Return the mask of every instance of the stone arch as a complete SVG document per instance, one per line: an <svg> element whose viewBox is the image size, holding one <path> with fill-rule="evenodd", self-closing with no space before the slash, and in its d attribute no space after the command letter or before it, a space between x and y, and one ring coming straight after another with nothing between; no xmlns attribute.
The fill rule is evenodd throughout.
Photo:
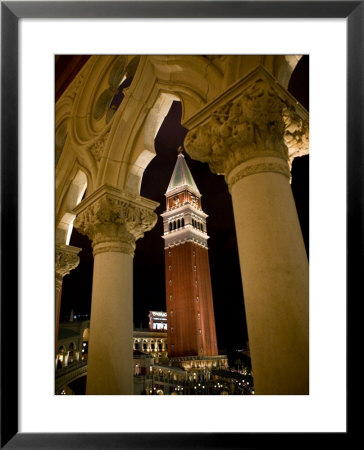
<svg viewBox="0 0 364 450"><path fill-rule="evenodd" d="M55 138L55 165L57 165L62 153L67 137L68 129L68 125L69 119L65 119L60 123L56 129Z"/></svg>
<svg viewBox="0 0 364 450"><path fill-rule="evenodd" d="M86 173L79 169L70 184L64 199L62 203L62 207L58 217L60 217L56 223L56 243L68 245L73 227L73 222L76 216L73 212L73 210L81 201L87 187L87 178Z"/></svg>
<svg viewBox="0 0 364 450"><path fill-rule="evenodd" d="M89 330L90 330L89 328L85 328L84 330L83 328L82 335L82 341L88 341L89 339Z"/></svg>
<svg viewBox="0 0 364 450"><path fill-rule="evenodd" d="M76 347L74 343L75 342L70 342L68 346L68 364L71 364L75 359Z"/></svg>
<svg viewBox="0 0 364 450"><path fill-rule="evenodd" d="M91 142L98 146L98 138L104 140L99 145L104 147L94 163L86 161L90 171L95 173L97 178L89 193L105 184L123 189L128 192L139 195L142 177L145 169L155 154L154 139L164 118L168 112L173 100L179 100L182 104L182 123L215 98L225 89L258 65L262 65L276 77L281 84L286 85L292 72L300 57L292 55L284 56L254 56L208 55L210 56L190 55L153 55L136 57L132 56L111 55L90 57L69 92L77 92L72 107L72 124L70 131L73 145L83 147ZM103 99L103 93L109 90L111 96L127 71L131 71L134 76L133 84L127 91L122 107L118 109L109 123L94 117L94 111L100 107L100 102L105 106L109 100ZM69 98L70 93L66 92L65 99ZM91 153L83 150L82 155Z"/></svg>
<svg viewBox="0 0 364 450"><path fill-rule="evenodd" d="M131 165L131 168L127 176L126 183L126 190L139 195L140 191L142 178L145 169L156 154L154 143L155 138L162 124L164 119L168 113L174 100L178 100L178 98L170 94L165 93L161 93L154 104L153 108L149 112L142 130L138 138L134 147L134 151L137 155Z"/></svg>
<svg viewBox="0 0 364 450"><path fill-rule="evenodd" d="M63 367L64 367L66 355L67 354L66 349L64 346L65 345L60 345L57 350L56 361L56 368L59 369Z"/></svg>
<svg viewBox="0 0 364 450"><path fill-rule="evenodd" d="M187 116L192 114L203 106L211 95L211 86L220 85L222 76L218 69L206 58L199 56L195 56L188 58L181 56L166 56L167 63L157 56L141 56L133 84L128 91L122 106L115 114L108 142L108 147L101 162L97 183L95 187L106 184L124 189L128 192L139 195L142 177L145 169L155 155L154 140L157 133L174 100L180 101L182 105L183 116Z"/></svg>
<svg viewBox="0 0 364 450"><path fill-rule="evenodd" d="M283 62L280 66L279 70L277 74L277 78L279 82L283 87L288 88L288 85L292 74L295 68L302 57L304 55L286 55L281 58L284 58Z"/></svg>

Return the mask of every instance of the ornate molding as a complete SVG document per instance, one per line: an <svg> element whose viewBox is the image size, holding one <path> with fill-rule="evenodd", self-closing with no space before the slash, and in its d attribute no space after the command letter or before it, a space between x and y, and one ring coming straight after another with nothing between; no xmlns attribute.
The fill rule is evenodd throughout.
<svg viewBox="0 0 364 450"><path fill-rule="evenodd" d="M99 253L112 251L125 253L133 256L135 249L135 243L137 239L143 237L144 233L154 227L157 221L157 216L153 211L158 204L143 198L122 193L118 190L107 187L98 191L90 198L80 204L75 211L77 215L74 225L81 233L87 235L92 241L94 255Z"/></svg>
<svg viewBox="0 0 364 450"><path fill-rule="evenodd" d="M290 180L290 168L289 164L285 161L274 158L277 160L273 162L271 157L270 160L257 160L257 162L254 160L248 162L248 164L244 164L240 166L231 172L226 178L226 179L230 192L233 185L240 180L245 177L251 175L259 173L268 172L273 172L281 174L285 176Z"/></svg>
<svg viewBox="0 0 364 450"><path fill-rule="evenodd" d="M69 97L73 100L74 100L80 88L84 81L84 74L80 74L80 75L76 77L72 84L71 84L69 89L67 93L65 94Z"/></svg>
<svg viewBox="0 0 364 450"><path fill-rule="evenodd" d="M55 257L55 261L56 281L57 287L61 283L64 276L68 274L79 265L80 260L78 254L81 250L81 248L76 247L62 244L60 245L56 245Z"/></svg>
<svg viewBox="0 0 364 450"><path fill-rule="evenodd" d="M103 154L104 147L110 133L109 129L106 133L105 133L90 146L89 148L93 156L98 163L100 161Z"/></svg>
<svg viewBox="0 0 364 450"><path fill-rule="evenodd" d="M200 124L198 118L194 118L192 122L195 126L186 136L184 145L186 150L192 158L208 163L212 172L227 176L234 168L248 160L258 157L274 157L289 161L295 156L308 153L308 120L304 110L271 76L266 74L263 69L259 67L246 81L242 82L200 113Z"/></svg>

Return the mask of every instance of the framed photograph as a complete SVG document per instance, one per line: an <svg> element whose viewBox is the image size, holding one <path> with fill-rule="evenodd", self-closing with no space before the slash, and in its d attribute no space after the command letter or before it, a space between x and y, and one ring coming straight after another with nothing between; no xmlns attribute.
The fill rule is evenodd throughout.
<svg viewBox="0 0 364 450"><path fill-rule="evenodd" d="M208 1L16 2L1 3L2 86L1 209L1 446L7 448L198 448L252 448L279 439L288 449L298 437L307 444L311 437L333 435L345 445L348 439L347 384L347 301L361 292L358 281L362 272L363 198L362 124L364 3L343 1L233 2ZM61 156L66 133L62 127L67 121L67 105L54 115L55 102L90 60L97 70L97 60L110 58L109 86L99 85L91 119L83 123L82 103L77 113L77 162L86 166L81 142L90 131L96 136L100 118L110 124L124 98L117 94L128 95L128 84L144 54L158 76L166 104L158 104L158 114L149 121L152 151L157 130L153 124L172 111L190 131L165 178L167 202L158 213L163 217L167 277L177 263L167 263L182 236L197 246L199 259L192 270L192 277L204 267L202 251L210 225L200 201L200 187L190 155L209 164L211 171L224 174L233 199L236 230L248 228L246 194L255 195L256 189L247 182L239 195L237 186L254 171L284 174L290 179L291 160L285 169L269 151L254 169L246 159L237 164L206 156L206 136L202 148L197 139L216 132L216 120L220 124L235 115L202 90L177 77L188 55L200 55L212 90L221 70L226 76L225 100L233 111L246 107L238 91L251 101L255 94L276 96L287 111L296 111L283 116L301 126L300 150L305 154L303 139L308 142L308 114L296 101L300 96L285 93L285 73L279 72L273 55L281 55L289 67L289 55L309 65L310 157L310 241L305 242L310 257L309 352L309 390L270 391L260 379L260 395L241 396L144 396L118 395L88 387L90 396L56 395L69 393L60 382L54 389L54 331L54 296L55 188L55 163ZM121 275L128 272L125 260L105 260L105 245L111 246L111 239L99 240L88 224L91 202L106 202L108 211L113 203L129 205L125 216L132 217L137 239L147 230L134 223L137 214L142 214L144 225L157 203L139 196L137 169L125 180L127 196L116 193L111 180L74 205L76 229L95 238L93 251L100 263L93 277L110 275L118 263ZM72 327L66 325L61 346L56 346L56 364L60 369L72 362L82 371L87 360L88 337L86 328L76 349L66 338ZM244 76L228 84L229 54L231 61L242 55L265 55L265 62L248 70L239 66ZM168 351L178 358L184 351L170 333L178 333L179 321L172 325L175 279L171 276L165 290L172 303L168 307ZM209 310L200 302L196 310L201 327L197 330L196 351L199 355L214 354L214 344L200 343L198 335L211 334ZM162 393L166 387L162 364L151 368L151 385L140 387L140 393ZM157 351L157 358L164 358L164 339L153 339L144 345L135 334L133 352ZM167 313L161 308L149 312L149 332L164 334ZM88 148L94 159L88 166L91 172L102 160L103 143L96 139ZM176 369L175 382L168 381L168 394L193 387L194 380L180 380ZM251 109L245 122L229 125L236 139L246 139ZM219 317L231 317L231 329L238 314L233 301L218 310ZM56 71L66 55L78 55L79 67ZM172 78L181 93L183 112L179 110L168 84ZM84 195L82 174L76 174L76 198ZM290 249L288 233L280 234L287 249L284 258L289 265ZM150 159L143 151L135 167L147 166ZM133 94L133 101L142 103L147 87ZM207 105L202 114L190 113L203 100ZM295 364L308 368L303 349ZM235 339L234 330L225 329L224 340ZM76 312L62 310L64 317L73 322ZM116 394L130 392L116 380ZM110 307L107 317L127 312ZM135 375L143 375L143 363L134 367ZM303 266L296 264L297 276L305 277ZM83 80L68 96L73 101ZM113 303L107 284L101 289ZM124 136L114 136L116 150ZM185 193L177 183L178 177L184 179ZM110 335L130 333L110 328ZM110 252L128 255L124 247ZM230 386L218 393L238 392ZM149 295L140 285L139 298ZM105 180L115 175L110 165ZM68 227L56 228L56 242L59 234ZM226 284L230 278L218 267ZM187 236L186 225L192 229L193 238ZM256 226L249 240L259 236ZM77 242L73 243L74 256L77 260ZM60 253L71 248L60 244ZM294 303L301 305L298 290ZM238 210L244 204L244 214L239 217ZM67 235L58 240L70 244ZM142 257L133 264L144 266ZM87 181L100 179L87 174ZM76 284L63 289L78 289ZM277 349L278 360L284 352ZM153 276L144 283L153 284Z"/></svg>

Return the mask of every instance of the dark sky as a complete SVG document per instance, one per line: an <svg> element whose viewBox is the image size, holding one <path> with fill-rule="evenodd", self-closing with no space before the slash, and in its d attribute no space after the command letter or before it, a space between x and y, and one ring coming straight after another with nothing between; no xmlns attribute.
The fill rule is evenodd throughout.
<svg viewBox="0 0 364 450"><path fill-rule="evenodd" d="M202 208L208 214L207 225L210 264L218 345L219 349L242 348L248 339L246 329L244 304L231 198L223 176L214 175L210 171L207 164L192 160L185 152L184 156L202 196ZM146 233L143 239L138 240L134 260L134 325L146 327L148 323L148 314L150 310L165 310L164 248L162 219L160 215L165 209L165 192L169 183L177 157L177 149L182 143L187 131L180 125L181 107L180 102L174 102L159 131L155 141L156 156L145 170L141 188L141 195L161 203L157 209L158 221L154 229ZM72 234L70 244L84 248L80 254L81 264L64 278L62 298L61 320L65 320L72 308L78 313L90 313L93 259L90 241L75 230ZM294 159L292 171L292 186L307 251L308 251L308 214L309 156ZM301 59L292 76L288 90L308 109L308 56Z"/></svg>

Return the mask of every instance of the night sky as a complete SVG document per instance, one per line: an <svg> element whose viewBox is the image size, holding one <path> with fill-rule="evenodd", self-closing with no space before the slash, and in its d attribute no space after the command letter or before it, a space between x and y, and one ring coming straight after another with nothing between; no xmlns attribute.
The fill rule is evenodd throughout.
<svg viewBox="0 0 364 450"><path fill-rule="evenodd" d="M223 176L219 176L211 173L207 164L192 160L188 155L183 153L202 197L202 208L208 214L207 223L209 254L217 336L219 350L245 347L247 339L242 285L231 198ZM157 225L137 242L134 260L134 327L147 327L149 310L165 310L164 242L162 238L163 229L161 213L165 211L165 195L177 157L177 149L182 143L187 130L180 125L181 113L181 103L174 102L157 135L155 142L156 156L150 163L144 173L140 194L161 204L156 210L158 217ZM93 259L90 240L73 229L70 245L81 247L79 266L64 278L62 295L61 320L66 320L72 308L76 314L90 314ZM292 170L292 187L307 251L308 253L308 216L309 156L294 159ZM290 82L289 91L309 110L308 79L309 66L308 56L304 56L297 65Z"/></svg>

